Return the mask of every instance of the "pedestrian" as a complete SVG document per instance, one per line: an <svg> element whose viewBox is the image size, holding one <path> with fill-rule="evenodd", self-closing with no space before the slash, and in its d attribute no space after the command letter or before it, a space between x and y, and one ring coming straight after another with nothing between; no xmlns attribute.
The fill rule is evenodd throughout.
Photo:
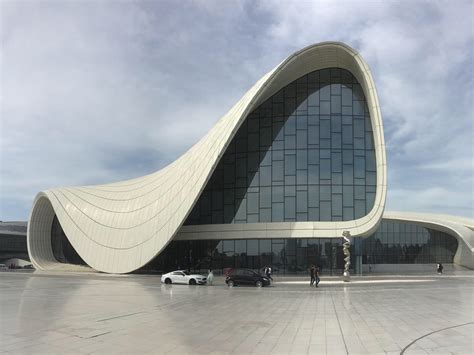
<svg viewBox="0 0 474 355"><path fill-rule="evenodd" d="M315 270L315 285L317 288L320 282L320 271L319 267L316 267Z"/></svg>
<svg viewBox="0 0 474 355"><path fill-rule="evenodd" d="M442 274L443 270L443 266L442 263L438 263L437 266L437 272L438 274Z"/></svg>
<svg viewBox="0 0 474 355"><path fill-rule="evenodd" d="M316 269L314 264L313 263L310 267L310 278L311 278L310 282L310 286L313 286L315 281L315 273Z"/></svg>
<svg viewBox="0 0 474 355"><path fill-rule="evenodd" d="M272 282L273 280L273 278L271 276L272 270L270 266L267 266L265 270L265 271L267 278L269 278Z"/></svg>
<svg viewBox="0 0 474 355"><path fill-rule="evenodd" d="M207 277L207 285L211 285L212 287L214 276L212 269L209 269L209 271Z"/></svg>

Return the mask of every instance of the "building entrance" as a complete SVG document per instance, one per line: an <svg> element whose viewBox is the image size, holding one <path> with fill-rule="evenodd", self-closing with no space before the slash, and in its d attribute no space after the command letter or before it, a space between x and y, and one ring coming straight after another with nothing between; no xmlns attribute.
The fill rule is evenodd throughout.
<svg viewBox="0 0 474 355"><path fill-rule="evenodd" d="M344 264L342 249L342 243L340 238L323 238L307 239L293 238L291 239L258 239L236 240L211 240L177 241L171 242L167 249L151 262L139 271L160 272L166 272L177 269L188 269L194 272L205 272L210 268L218 274L227 268L248 268L261 271L265 266L270 265L275 275L308 275L310 265L314 264L319 267L322 275L342 275ZM351 265L353 274L355 262ZM352 250L351 257L356 257Z"/></svg>

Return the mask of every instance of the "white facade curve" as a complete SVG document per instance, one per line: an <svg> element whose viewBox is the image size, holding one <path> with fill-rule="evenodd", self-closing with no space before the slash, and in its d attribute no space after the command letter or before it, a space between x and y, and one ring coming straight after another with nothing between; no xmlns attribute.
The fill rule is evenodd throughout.
<svg viewBox="0 0 474 355"><path fill-rule="evenodd" d="M142 177L120 182L103 185L57 188L40 192L35 198L29 219L28 230L28 249L32 262L37 269L66 268L54 258L51 243L52 218L57 217L70 243L85 262L95 270L112 273L124 273L131 272L143 266L161 252L176 235L196 202L224 152L247 115L280 89L303 75L316 70L335 67L347 70L353 74L360 84L365 95L372 125L377 170L376 174L377 184L374 207L365 217L351 221L331 222L262 223L254 225L234 225L230 228L249 228L258 231L281 231L286 237L297 234L309 237L340 236L346 229L354 236L365 236L373 232L381 220L386 200L386 166L385 147L381 114L375 86L368 66L357 52L342 43L326 42L307 47L293 54L259 80L216 124L202 139L175 161L158 172Z"/></svg>

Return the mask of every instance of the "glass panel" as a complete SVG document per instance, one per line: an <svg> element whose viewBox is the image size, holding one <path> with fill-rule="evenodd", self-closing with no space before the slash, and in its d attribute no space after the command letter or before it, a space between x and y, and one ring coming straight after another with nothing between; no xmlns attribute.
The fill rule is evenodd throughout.
<svg viewBox="0 0 474 355"><path fill-rule="evenodd" d="M271 186L271 166L261 166L260 169L260 182L261 186Z"/></svg>
<svg viewBox="0 0 474 355"><path fill-rule="evenodd" d="M331 177L331 160L329 159L321 159L320 162L320 178L323 179L330 179Z"/></svg>
<svg viewBox="0 0 474 355"><path fill-rule="evenodd" d="M284 220L284 212L283 207L284 209L284 203L272 203L272 222L280 222Z"/></svg>
<svg viewBox="0 0 474 355"><path fill-rule="evenodd" d="M284 201L285 209L285 220L294 220L296 217L296 201L295 197L290 197L285 196L285 203Z"/></svg>
<svg viewBox="0 0 474 355"><path fill-rule="evenodd" d="M270 222L272 221L271 212L271 207L269 208L260 209L259 214L259 222L263 223Z"/></svg>
<svg viewBox="0 0 474 355"><path fill-rule="evenodd" d="M286 198L286 196L295 197L296 195L296 186L292 185L289 185L284 187L284 192Z"/></svg>
<svg viewBox="0 0 474 355"><path fill-rule="evenodd" d="M273 187L272 188L272 202L283 202L283 193L284 189L283 186L275 186Z"/></svg>
<svg viewBox="0 0 474 355"><path fill-rule="evenodd" d="M255 153L249 153L248 156L248 171L255 172L259 171L258 170L259 164L259 160L260 156L258 152L253 152Z"/></svg>
<svg viewBox="0 0 474 355"><path fill-rule="evenodd" d="M342 195L340 194L332 194L332 216L338 216L342 217L343 213L342 212Z"/></svg>
<svg viewBox="0 0 474 355"><path fill-rule="evenodd" d="M308 168L308 184L319 184L319 165L309 165Z"/></svg>
<svg viewBox="0 0 474 355"><path fill-rule="evenodd" d="M235 220L238 221L244 221L246 220L247 210L247 203L246 199L242 199L239 206L235 216Z"/></svg>
<svg viewBox="0 0 474 355"><path fill-rule="evenodd" d="M342 105L347 106L352 106L352 92L351 88L344 86L341 91L342 91Z"/></svg>
<svg viewBox="0 0 474 355"><path fill-rule="evenodd" d="M365 176L365 157L356 157L358 156L354 157L354 177L359 178L364 178Z"/></svg>
<svg viewBox="0 0 474 355"><path fill-rule="evenodd" d="M329 101L330 99L330 85L323 85L320 89L320 100ZM329 83L329 80L328 81Z"/></svg>
<svg viewBox="0 0 474 355"><path fill-rule="evenodd" d="M307 179L307 170L297 170L297 179L296 184L298 185L307 186L308 182Z"/></svg>
<svg viewBox="0 0 474 355"><path fill-rule="evenodd" d="M332 158L332 172L342 172L342 156L340 152L333 152L331 156Z"/></svg>
<svg viewBox="0 0 474 355"><path fill-rule="evenodd" d="M306 191L297 191L297 209L296 207L297 212L301 212L306 213L308 210L308 204L307 197L308 195Z"/></svg>
<svg viewBox="0 0 474 355"><path fill-rule="evenodd" d="M300 149L307 149L308 142L307 141L307 131L305 130L299 130L298 129L296 138L297 140L297 148Z"/></svg>
<svg viewBox="0 0 474 355"><path fill-rule="evenodd" d="M257 193L249 193L247 196L247 213L251 214L255 214L258 213L259 209L259 194Z"/></svg>
<svg viewBox="0 0 474 355"><path fill-rule="evenodd" d="M355 218L362 218L366 213L366 209L365 200L356 200L354 201L355 205Z"/></svg>
<svg viewBox="0 0 474 355"><path fill-rule="evenodd" d="M290 135L292 136L285 136L285 141L284 145L285 149L295 149L296 147L296 136L294 135Z"/></svg>
<svg viewBox="0 0 474 355"><path fill-rule="evenodd" d="M308 126L308 144L313 145L319 145L319 126Z"/></svg>
<svg viewBox="0 0 474 355"><path fill-rule="evenodd" d="M279 161L284 160L284 151L282 150L277 150L272 152L272 160L275 161Z"/></svg>
<svg viewBox="0 0 474 355"><path fill-rule="evenodd" d="M272 199L271 191L271 187L261 187L260 190L260 208L270 208L271 206L271 197Z"/></svg>
<svg viewBox="0 0 474 355"><path fill-rule="evenodd" d="M277 274L282 273L284 273L285 259L285 250L283 240L273 240L272 243L272 272Z"/></svg>
<svg viewBox="0 0 474 355"><path fill-rule="evenodd" d="M260 253L257 259L255 256L253 263L254 263L254 269L260 269L267 265L271 264L271 249L269 251L269 247L271 248L271 244L269 245L267 244L271 241L269 240L259 240Z"/></svg>
<svg viewBox="0 0 474 355"><path fill-rule="evenodd" d="M308 189L308 206L311 207L319 207L319 199L320 201L319 195L320 197L319 190L319 186L309 186Z"/></svg>
<svg viewBox="0 0 474 355"><path fill-rule="evenodd" d="M341 112L341 96L331 96L331 113L334 114L340 114Z"/></svg>
<svg viewBox="0 0 474 355"><path fill-rule="evenodd" d="M331 112L331 102L329 101L320 101L320 114L329 115Z"/></svg>
<svg viewBox="0 0 474 355"><path fill-rule="evenodd" d="M370 117L367 112L364 93L354 76L348 71L336 67L305 74L275 94L250 113L231 141L198 201L184 224L223 223L244 223L272 221L318 219L332 221L356 218L372 208L375 194L376 178L376 164ZM293 191L286 201L283 196L283 186L291 186ZM360 187L365 189L355 192L354 187Z"/></svg>
<svg viewBox="0 0 474 355"><path fill-rule="evenodd" d="M272 181L283 181L283 161L275 161L273 162L272 171Z"/></svg>
<svg viewBox="0 0 474 355"><path fill-rule="evenodd" d="M297 150L297 156L296 154L297 160L297 166L296 164L297 169L307 169L307 151L305 150Z"/></svg>
<svg viewBox="0 0 474 355"><path fill-rule="evenodd" d="M331 138L330 125L330 120L321 120L320 123L320 138L323 139L327 138L327 139Z"/></svg>
<svg viewBox="0 0 474 355"><path fill-rule="evenodd" d="M234 219L235 212L234 207L234 205L225 205L224 208L224 223L232 223Z"/></svg>
<svg viewBox="0 0 474 355"><path fill-rule="evenodd" d="M295 155L285 155L285 174L288 175L295 175L296 171L296 159Z"/></svg>
<svg viewBox="0 0 474 355"><path fill-rule="evenodd" d="M327 221L331 220L331 202L329 201L321 201L320 204L320 220L323 221Z"/></svg>
<svg viewBox="0 0 474 355"><path fill-rule="evenodd" d="M284 126L284 134L287 135L295 135L296 133L296 116L289 116L285 125Z"/></svg>
<svg viewBox="0 0 474 355"><path fill-rule="evenodd" d="M331 148L334 149L341 149L342 145L342 138L341 133L332 133L331 140Z"/></svg>

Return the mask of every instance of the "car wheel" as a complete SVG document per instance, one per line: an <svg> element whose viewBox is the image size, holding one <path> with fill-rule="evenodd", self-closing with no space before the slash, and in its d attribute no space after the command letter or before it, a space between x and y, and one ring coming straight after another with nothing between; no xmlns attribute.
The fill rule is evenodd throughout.
<svg viewBox="0 0 474 355"><path fill-rule="evenodd" d="M255 286L259 288L261 288L263 285L262 281L258 280L257 282L256 280Z"/></svg>
<svg viewBox="0 0 474 355"><path fill-rule="evenodd" d="M165 280L165 284L171 284L172 282L170 278L166 278Z"/></svg>
<svg viewBox="0 0 474 355"><path fill-rule="evenodd" d="M227 285L230 287L234 287L234 281L230 280L228 280Z"/></svg>
<svg viewBox="0 0 474 355"><path fill-rule="evenodd" d="M189 285L196 285L196 280L195 279L191 279L189 282Z"/></svg>

